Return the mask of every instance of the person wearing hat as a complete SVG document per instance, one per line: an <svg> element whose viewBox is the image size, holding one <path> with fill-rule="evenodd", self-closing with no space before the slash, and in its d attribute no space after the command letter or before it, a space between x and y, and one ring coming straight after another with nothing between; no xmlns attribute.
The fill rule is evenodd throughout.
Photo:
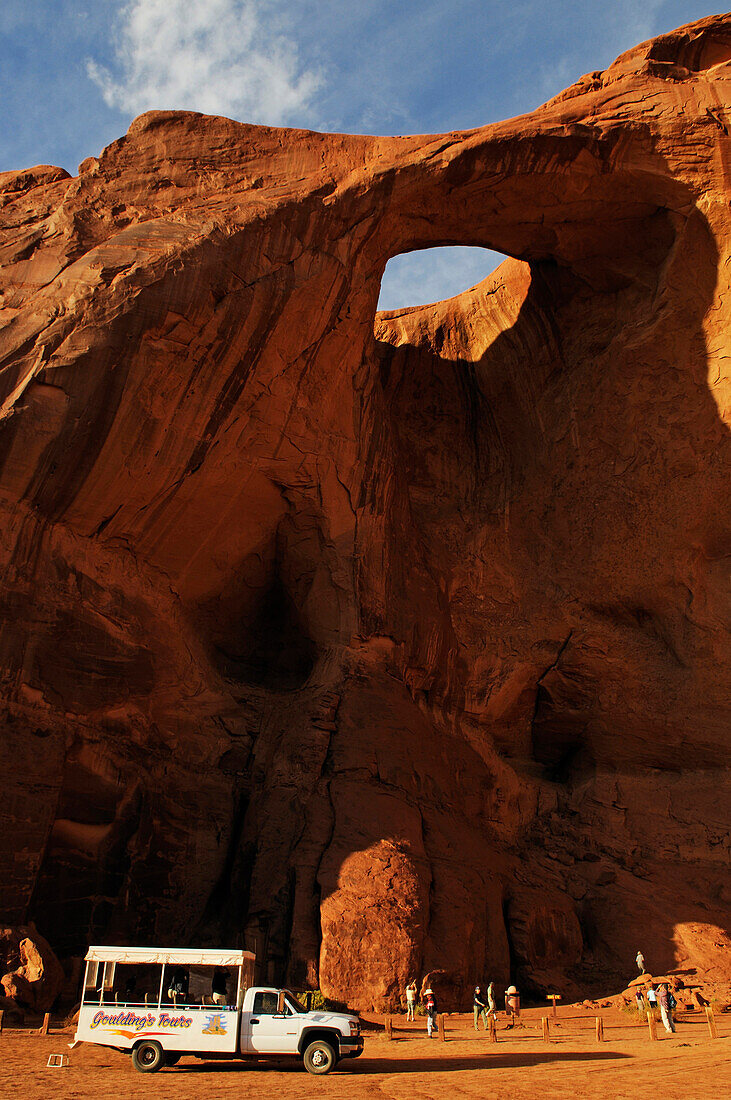
<svg viewBox="0 0 731 1100"><path fill-rule="evenodd" d="M483 1020L484 1029L487 1030L487 1007L479 986L475 986L473 1001L474 1029L479 1030L478 1024L481 1016Z"/></svg>
<svg viewBox="0 0 731 1100"><path fill-rule="evenodd" d="M432 1037L436 1021L437 1009L437 1003L436 998L431 988L427 988L424 995L424 1003L426 1011L427 1034L430 1039Z"/></svg>
<svg viewBox="0 0 731 1100"><path fill-rule="evenodd" d="M515 1022L519 1015L520 1009L520 997L516 987L513 984L506 989L505 996L505 1010L509 1020L507 1027L512 1029L515 1025Z"/></svg>

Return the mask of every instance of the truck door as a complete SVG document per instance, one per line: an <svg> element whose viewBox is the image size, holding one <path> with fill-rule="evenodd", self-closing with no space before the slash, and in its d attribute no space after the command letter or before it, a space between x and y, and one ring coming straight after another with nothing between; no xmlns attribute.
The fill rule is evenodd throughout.
<svg viewBox="0 0 731 1100"><path fill-rule="evenodd" d="M283 1014L278 1014L278 993L274 990L258 990L254 996L253 1006L250 1013L245 1013L242 1022L242 1051L265 1054L297 1054L297 1046L299 1031L297 1017L285 1003Z"/></svg>

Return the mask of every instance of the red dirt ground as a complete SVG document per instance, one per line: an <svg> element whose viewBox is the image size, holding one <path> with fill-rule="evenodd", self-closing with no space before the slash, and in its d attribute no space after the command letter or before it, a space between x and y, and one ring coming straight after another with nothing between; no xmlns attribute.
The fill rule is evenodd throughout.
<svg viewBox="0 0 731 1100"><path fill-rule="evenodd" d="M482 1031L476 1036L469 1016L448 1017L446 1042L426 1039L423 1020L407 1028L402 1017L396 1019L395 1041L387 1041L382 1032L366 1034L364 1055L323 1078L310 1077L298 1066L229 1062L208 1064L190 1057L152 1077L136 1073L129 1059L111 1049L86 1045L67 1051L72 1031L58 1031L46 1037L7 1029L0 1036L0 1097L18 1096L25 1100L134 1100L154 1094L157 1100L196 1100L212 1096L282 1100L309 1100L313 1097L360 1100L476 1100L487 1095L508 1096L513 1100L575 1096L634 1100L650 1092L667 1100L688 1100L707 1095L719 1096L731 1094L731 1017L716 1016L719 1039L710 1039L704 1016L680 1020L676 1036L666 1037L660 1025L657 1042L650 1042L646 1026L638 1026L626 1012L603 1012L606 1042L595 1042L593 1015L568 1006L551 1025L551 1043L545 1044L540 1037L540 1019L546 1010L532 1009L523 1014L524 1028L506 1032L504 1018L499 1021L499 1044L489 1042ZM68 1068L47 1069L48 1054L69 1053Z"/></svg>

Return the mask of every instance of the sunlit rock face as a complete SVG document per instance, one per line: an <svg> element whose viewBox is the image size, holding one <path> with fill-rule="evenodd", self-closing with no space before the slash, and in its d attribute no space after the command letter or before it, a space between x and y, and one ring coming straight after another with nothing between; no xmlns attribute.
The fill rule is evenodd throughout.
<svg viewBox="0 0 731 1100"><path fill-rule="evenodd" d="M64 981L64 972L57 958L44 938L39 936L35 926L25 927L0 928L0 1009L22 1019L26 1011L45 1012L51 1008L61 991Z"/></svg>
<svg viewBox="0 0 731 1100"><path fill-rule="evenodd" d="M467 133L408 138L346 137L262 128L186 113L148 113L74 178L48 166L1 176L0 662L3 680L2 916L9 924L34 920L61 956L80 954L89 942L240 944L257 950L260 977L316 986L358 1008L389 1006L408 979L430 973L453 1003L478 979L574 993L626 975L640 946L652 970L689 966L728 977L728 595L728 176L731 21L718 16L640 46L530 115ZM381 275L391 255L444 243L482 245L513 256L481 285L447 302L374 317Z"/></svg>

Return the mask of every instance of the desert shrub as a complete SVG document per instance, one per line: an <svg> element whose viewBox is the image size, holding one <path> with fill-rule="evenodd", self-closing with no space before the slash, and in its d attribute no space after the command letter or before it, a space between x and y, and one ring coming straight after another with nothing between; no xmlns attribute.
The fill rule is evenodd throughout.
<svg viewBox="0 0 731 1100"><path fill-rule="evenodd" d="M349 1012L348 1006L343 1002L333 1000L326 998L320 989L308 992L305 996L310 998L310 1010L316 1011Z"/></svg>

